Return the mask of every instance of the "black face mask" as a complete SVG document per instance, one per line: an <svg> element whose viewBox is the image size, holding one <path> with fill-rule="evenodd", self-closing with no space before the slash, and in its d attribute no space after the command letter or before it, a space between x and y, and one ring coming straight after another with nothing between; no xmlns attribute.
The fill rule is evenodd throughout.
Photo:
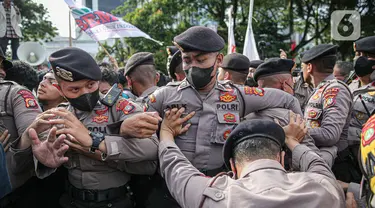
<svg viewBox="0 0 375 208"><path fill-rule="evenodd" d="M198 90L203 88L208 85L208 84L211 80L214 77L212 76L211 75L213 70L216 62L216 59L215 62L211 67L207 68L192 67L186 70L185 69L186 78L193 87Z"/></svg>
<svg viewBox="0 0 375 208"><path fill-rule="evenodd" d="M88 112L92 111L100 98L99 93L99 89L91 93L82 94L82 95L76 98L66 98L73 107L79 110Z"/></svg>
<svg viewBox="0 0 375 208"><path fill-rule="evenodd" d="M252 77L248 77L245 82L245 85L251 87L258 87L258 85Z"/></svg>
<svg viewBox="0 0 375 208"><path fill-rule="evenodd" d="M362 57L359 57L355 60L354 65L355 73L358 75L356 76L362 77L370 74L375 70L372 68L375 64L375 60L370 60L366 57L360 56Z"/></svg>

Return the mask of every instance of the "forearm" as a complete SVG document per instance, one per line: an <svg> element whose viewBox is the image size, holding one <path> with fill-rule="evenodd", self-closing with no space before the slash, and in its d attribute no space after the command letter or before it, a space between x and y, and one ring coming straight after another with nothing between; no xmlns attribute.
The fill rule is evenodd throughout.
<svg viewBox="0 0 375 208"><path fill-rule="evenodd" d="M17 141L16 148L20 150L24 150L30 147L31 145L31 140L28 135L28 129L26 129L22 135L19 141L18 143Z"/></svg>
<svg viewBox="0 0 375 208"><path fill-rule="evenodd" d="M150 138L142 139L134 138L128 139L118 136L106 136L104 141L100 145L100 150L107 155L103 158L103 160L122 160L127 162L131 162L152 161L157 160L157 148L158 142L155 135Z"/></svg>
<svg viewBox="0 0 375 208"><path fill-rule="evenodd" d="M298 169L302 172L310 172L324 175L333 179L335 179L334 175L331 171L329 166L325 163L323 159L320 157L314 152L304 145L298 144L300 145L295 145L294 149L292 151L292 162L294 169Z"/></svg>
<svg viewBox="0 0 375 208"><path fill-rule="evenodd" d="M341 131L337 130L338 131L334 131L330 130L333 128L319 127L317 128L313 128L309 129L309 133L310 135L314 140L317 147L328 147L333 146L338 142L340 137Z"/></svg>

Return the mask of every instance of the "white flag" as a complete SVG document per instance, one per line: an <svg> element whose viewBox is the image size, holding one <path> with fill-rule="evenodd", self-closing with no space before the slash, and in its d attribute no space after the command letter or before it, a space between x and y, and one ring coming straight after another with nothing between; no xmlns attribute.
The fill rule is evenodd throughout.
<svg viewBox="0 0 375 208"><path fill-rule="evenodd" d="M236 51L236 47L234 35L233 24L234 24L233 21L232 14L233 10L233 6L232 5L229 9L228 14L229 19L228 28L228 54L235 53Z"/></svg>
<svg viewBox="0 0 375 208"><path fill-rule="evenodd" d="M250 0L250 8L249 10L248 25L245 40L243 52L243 55L247 56L250 60L259 60L259 57L258 52L256 47L256 43L254 37L253 31L252 28L252 24L253 8L254 0Z"/></svg>
<svg viewBox="0 0 375 208"><path fill-rule="evenodd" d="M147 34L143 32L136 27L118 18L111 14L101 11L93 11L86 7L75 4L72 0L65 0L71 10L72 10L72 14L75 19L76 24L93 39L97 41L104 40L111 38L132 37L143 37L154 41L160 44L161 43L153 39Z"/></svg>

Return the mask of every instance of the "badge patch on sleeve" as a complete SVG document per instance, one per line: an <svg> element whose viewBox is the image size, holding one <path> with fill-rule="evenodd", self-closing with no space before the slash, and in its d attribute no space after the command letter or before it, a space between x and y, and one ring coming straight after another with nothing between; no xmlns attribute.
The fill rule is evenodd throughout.
<svg viewBox="0 0 375 208"><path fill-rule="evenodd" d="M264 96L264 89L255 87L251 87L245 86L244 89L245 94L249 95Z"/></svg>
<svg viewBox="0 0 375 208"><path fill-rule="evenodd" d="M225 131L223 135L224 140L226 140L229 136L231 132L231 130L229 129Z"/></svg>
<svg viewBox="0 0 375 208"><path fill-rule="evenodd" d="M324 97L325 101L324 99L324 105L323 103L324 108L327 108L333 106L336 102L336 95L329 95L331 96L326 96Z"/></svg>
<svg viewBox="0 0 375 208"><path fill-rule="evenodd" d="M374 139L375 138L374 136L375 132L374 128L371 127L367 129L363 135L361 141L362 139L362 145L365 146L369 145Z"/></svg>
<svg viewBox="0 0 375 208"><path fill-rule="evenodd" d="M316 128L320 127L320 125L319 121L313 120L315 121L311 121L310 123L310 127L312 128Z"/></svg>
<svg viewBox="0 0 375 208"><path fill-rule="evenodd" d="M150 94L152 95L149 95L149 99L151 103L155 103L156 101L155 95L154 94Z"/></svg>
<svg viewBox="0 0 375 208"><path fill-rule="evenodd" d="M93 117L93 122L98 123L98 124L101 123L108 122L108 116L104 115L108 110L108 108L109 107L105 106L105 109L99 110L95 110L95 114L96 112L97 116Z"/></svg>
<svg viewBox="0 0 375 208"><path fill-rule="evenodd" d="M314 118L313 119L317 117L317 112L314 110L310 110L308 113L308 117L310 118Z"/></svg>
<svg viewBox="0 0 375 208"><path fill-rule="evenodd" d="M30 91L26 90L20 90L19 92L18 90L18 95L19 93L24 100L25 104L26 109L27 108L38 108L38 104L37 101L36 101L34 96Z"/></svg>
<svg viewBox="0 0 375 208"><path fill-rule="evenodd" d="M339 88L333 88L326 90L324 93L324 97L332 96L336 96L338 94L339 90Z"/></svg>
<svg viewBox="0 0 375 208"><path fill-rule="evenodd" d="M229 123L234 123L238 120L236 120L236 116L234 114L230 113L226 113L225 115L224 113L224 121L228 122Z"/></svg>
<svg viewBox="0 0 375 208"><path fill-rule="evenodd" d="M131 103L128 101L124 99L122 100L121 100L117 103L116 108L117 111L123 111L123 113L127 115L128 114L132 113L135 109L135 106Z"/></svg>
<svg viewBox="0 0 375 208"><path fill-rule="evenodd" d="M233 94L235 93L232 92L225 92L221 93L220 97L220 101L225 102L234 102L232 101L236 100L237 96Z"/></svg>

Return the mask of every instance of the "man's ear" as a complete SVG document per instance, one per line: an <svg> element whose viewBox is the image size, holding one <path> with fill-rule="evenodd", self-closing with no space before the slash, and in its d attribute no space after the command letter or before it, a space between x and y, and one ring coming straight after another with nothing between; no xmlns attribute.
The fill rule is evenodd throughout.
<svg viewBox="0 0 375 208"><path fill-rule="evenodd" d="M285 151L281 151L279 158L280 156L280 162L283 168L285 168Z"/></svg>
<svg viewBox="0 0 375 208"><path fill-rule="evenodd" d="M224 75L224 80L231 80L231 76L229 72L226 71Z"/></svg>
<svg viewBox="0 0 375 208"><path fill-rule="evenodd" d="M219 53L217 57L217 61L218 67L222 67L221 66L224 56L222 53Z"/></svg>
<svg viewBox="0 0 375 208"><path fill-rule="evenodd" d="M158 83L160 79L160 73L158 72L156 72L156 76L155 79L156 83Z"/></svg>
<svg viewBox="0 0 375 208"><path fill-rule="evenodd" d="M132 86L132 81L130 77L128 76L126 76L127 84L128 88L130 86Z"/></svg>
<svg viewBox="0 0 375 208"><path fill-rule="evenodd" d="M309 63L307 65L307 71L310 73L312 73L313 69L313 64Z"/></svg>
<svg viewBox="0 0 375 208"><path fill-rule="evenodd" d="M232 159L231 157L229 161L230 163L231 169L234 174L236 180L238 178L237 173L237 171L233 157Z"/></svg>

